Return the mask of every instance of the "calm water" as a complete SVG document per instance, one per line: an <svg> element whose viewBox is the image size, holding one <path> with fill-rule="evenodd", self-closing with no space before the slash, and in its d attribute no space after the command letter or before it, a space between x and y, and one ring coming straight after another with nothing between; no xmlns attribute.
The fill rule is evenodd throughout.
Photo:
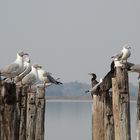
<svg viewBox="0 0 140 140"><path fill-rule="evenodd" d="M91 122L91 107L92 103L91 102L81 101L48 101L46 105L45 124L45 139L48 140L91 140L91 127L92 129ZM136 104L135 102L131 102L131 128L132 140L136 139L135 138L135 126Z"/></svg>

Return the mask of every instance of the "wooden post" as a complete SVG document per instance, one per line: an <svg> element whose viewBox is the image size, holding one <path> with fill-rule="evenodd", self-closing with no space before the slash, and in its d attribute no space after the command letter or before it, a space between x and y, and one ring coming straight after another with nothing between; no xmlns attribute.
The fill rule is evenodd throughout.
<svg viewBox="0 0 140 140"><path fill-rule="evenodd" d="M92 140L105 140L104 127L104 98L102 93L99 97L99 95L93 95L93 99L92 114Z"/></svg>
<svg viewBox="0 0 140 140"><path fill-rule="evenodd" d="M109 90L112 86L112 78L114 74L114 71L112 70L110 71L109 71L103 79L103 81L98 87L95 92L93 96L92 116L92 140L114 140L114 122L113 118L112 103L112 94L110 94ZM94 80L93 82L95 83Z"/></svg>
<svg viewBox="0 0 140 140"><path fill-rule="evenodd" d="M1 125L0 132L1 130L0 135L1 133L0 138L2 140L18 140L17 130L18 124L17 125L18 120L17 122L16 105L16 88L15 84L11 83L4 83L6 82L2 83L1 87L0 104L0 113Z"/></svg>
<svg viewBox="0 0 140 140"><path fill-rule="evenodd" d="M108 92L108 91L103 94L105 94L104 105L104 121L105 135L105 140L114 140L115 139L114 132L114 120L113 116L112 101L112 92Z"/></svg>
<svg viewBox="0 0 140 140"><path fill-rule="evenodd" d="M20 90L20 106L19 104L20 108L20 117L19 132L19 140L26 140L26 116L27 102L27 87L22 87Z"/></svg>
<svg viewBox="0 0 140 140"><path fill-rule="evenodd" d="M137 116L136 121L136 139L139 140L140 140L140 82L139 85L138 93L137 102L137 113L136 118Z"/></svg>
<svg viewBox="0 0 140 140"><path fill-rule="evenodd" d="M36 111L37 109L36 114L36 127L35 136L35 140L44 140L44 126L45 112L45 89L43 88L38 87L37 89L36 100L36 107L37 107Z"/></svg>
<svg viewBox="0 0 140 140"><path fill-rule="evenodd" d="M27 111L26 126L26 140L35 140L35 134L36 120L36 115L35 117L36 113L36 110L35 99L36 101L35 97L36 93L32 92L28 93L26 94L28 94L27 97Z"/></svg>
<svg viewBox="0 0 140 140"><path fill-rule="evenodd" d="M120 67L116 67L116 77L112 79L112 83L113 97L113 106L114 122L115 136L115 140L131 140L130 127L130 106L129 91L128 76L127 69L125 68Z"/></svg>
<svg viewBox="0 0 140 140"><path fill-rule="evenodd" d="M37 88L37 93L36 92L27 93L27 87L19 87L12 83L7 83L3 82L2 85L0 81L0 140L44 140L44 128L45 108L45 90L42 88ZM37 94L37 98L36 95L36 93Z"/></svg>

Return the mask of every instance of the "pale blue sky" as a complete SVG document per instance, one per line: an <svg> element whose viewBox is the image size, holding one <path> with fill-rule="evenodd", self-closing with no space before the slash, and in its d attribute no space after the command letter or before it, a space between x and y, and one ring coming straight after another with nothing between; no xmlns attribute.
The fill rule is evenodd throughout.
<svg viewBox="0 0 140 140"><path fill-rule="evenodd" d="M44 66L45 69L53 73L55 77L60 77L63 82L77 81L89 83L90 81L87 72L95 72L99 77L103 77L109 69L112 55L120 51L124 43L129 43L132 47L132 54L129 60L135 63L140 63L140 15L139 17L140 9L140 0L119 0L115 1L111 0L26 0L22 1L16 0L5 0L0 2L0 49L1 47L0 58L1 62L0 67L8 64L15 59L17 50L25 50L29 53L33 63L38 63ZM137 84L136 74L130 75L133 83Z"/></svg>

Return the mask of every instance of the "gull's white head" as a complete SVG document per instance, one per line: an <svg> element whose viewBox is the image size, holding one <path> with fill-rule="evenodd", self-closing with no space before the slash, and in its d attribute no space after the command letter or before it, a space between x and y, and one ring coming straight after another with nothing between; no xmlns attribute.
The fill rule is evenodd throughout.
<svg viewBox="0 0 140 140"><path fill-rule="evenodd" d="M22 57L26 55L30 55L29 54L22 51L18 52L17 55L20 55L18 56Z"/></svg>
<svg viewBox="0 0 140 140"><path fill-rule="evenodd" d="M32 62L31 61L29 57L28 55L28 57L24 57L24 61L28 63Z"/></svg>
<svg viewBox="0 0 140 140"><path fill-rule="evenodd" d="M123 49L131 49L131 47L127 44L126 43L123 47Z"/></svg>

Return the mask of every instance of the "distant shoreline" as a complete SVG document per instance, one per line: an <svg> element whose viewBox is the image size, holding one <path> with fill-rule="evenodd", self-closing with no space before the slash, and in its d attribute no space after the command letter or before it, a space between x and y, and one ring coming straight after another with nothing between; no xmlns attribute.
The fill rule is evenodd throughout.
<svg viewBox="0 0 140 140"><path fill-rule="evenodd" d="M46 96L46 100L92 100L91 96Z"/></svg>

